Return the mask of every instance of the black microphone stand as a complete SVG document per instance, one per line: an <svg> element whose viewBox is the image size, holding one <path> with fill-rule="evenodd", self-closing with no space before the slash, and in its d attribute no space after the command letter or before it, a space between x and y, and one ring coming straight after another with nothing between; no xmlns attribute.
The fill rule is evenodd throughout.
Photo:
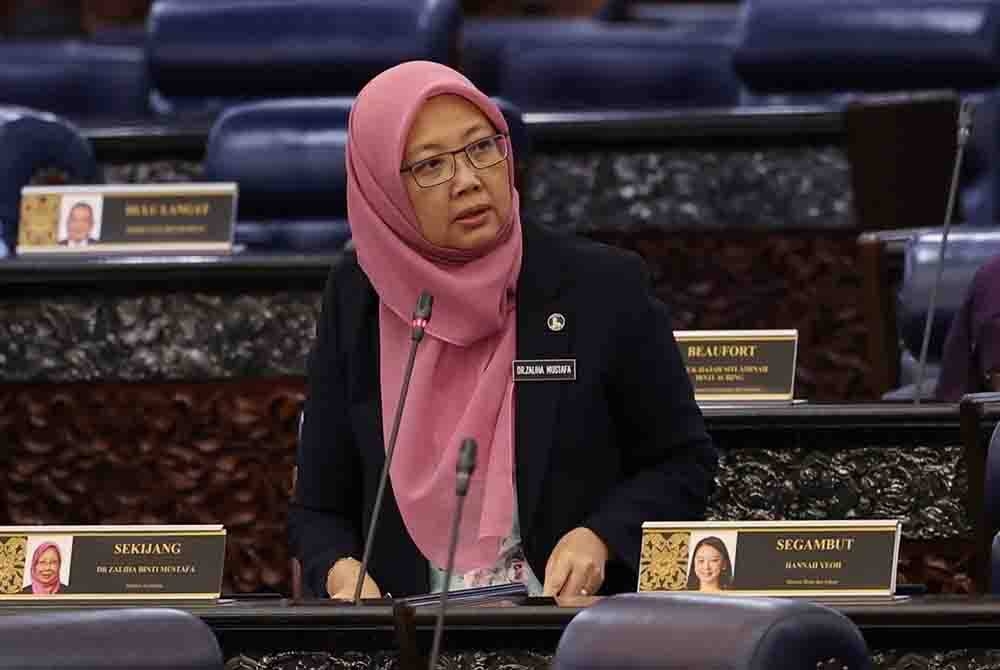
<svg viewBox="0 0 1000 670"><path fill-rule="evenodd" d="M477 445L475 439L465 438L461 445L457 467L456 498L456 510L453 518L448 556L444 577L444 587L441 592L440 603L434 633L432 648L428 666L428 670L435 670L438 661L447 601L454 565L454 560L457 549L460 525L464 503L472 473L475 469Z"/></svg>
<svg viewBox="0 0 1000 670"><path fill-rule="evenodd" d="M417 347L423 338L426 326L431 316L433 302L433 298L427 291L423 291L420 295L413 315L410 350L394 418L385 460L381 474L365 544L361 566L352 601L355 605L359 602L364 580L366 576L383 501L385 489L394 452L414 364Z"/></svg>
<svg viewBox="0 0 1000 670"><path fill-rule="evenodd" d="M957 194L959 177L966 144L970 136L974 110L973 104L966 99L961 105L959 113L957 144L958 144L947 202L935 280L931 289L918 365L918 371L914 395L914 405L920 405L929 345L935 313L938 292L942 278L948 237L952 222L954 203Z"/></svg>

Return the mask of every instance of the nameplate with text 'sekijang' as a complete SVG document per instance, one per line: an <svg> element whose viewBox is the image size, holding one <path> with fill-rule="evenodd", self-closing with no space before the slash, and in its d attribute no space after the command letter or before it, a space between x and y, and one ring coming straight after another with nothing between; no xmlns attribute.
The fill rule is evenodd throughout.
<svg viewBox="0 0 1000 670"><path fill-rule="evenodd" d="M221 525L179 525L175 526L0 526L0 600L14 600L27 603L56 599L77 600L212 600L220 596L225 555L226 531Z"/></svg>

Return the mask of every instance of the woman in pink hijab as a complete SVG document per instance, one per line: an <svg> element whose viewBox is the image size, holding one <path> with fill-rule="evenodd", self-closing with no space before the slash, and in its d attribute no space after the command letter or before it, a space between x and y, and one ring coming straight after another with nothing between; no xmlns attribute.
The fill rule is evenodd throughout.
<svg viewBox="0 0 1000 670"><path fill-rule="evenodd" d="M382 72L361 91L351 110L347 150L348 212L355 248L330 274L309 366L309 384L290 519L292 549L302 563L305 589L317 596L351 598L407 362L413 309L422 290L434 296L433 313L417 354L363 597L416 594L442 589L454 503L458 448L465 437L478 441L478 464L466 498L452 588L523 581L533 593L574 596L635 589L642 521L701 518L714 485L717 460L675 343L667 309L649 293L645 264L634 254L521 224L508 126L497 106L458 72L433 62L409 62Z"/></svg>
<svg viewBox="0 0 1000 670"><path fill-rule="evenodd" d="M39 595L51 595L66 591L66 586L60 582L60 574L62 558L59 546L51 542L44 542L36 547L33 553L30 566L31 584L25 587L21 592Z"/></svg>

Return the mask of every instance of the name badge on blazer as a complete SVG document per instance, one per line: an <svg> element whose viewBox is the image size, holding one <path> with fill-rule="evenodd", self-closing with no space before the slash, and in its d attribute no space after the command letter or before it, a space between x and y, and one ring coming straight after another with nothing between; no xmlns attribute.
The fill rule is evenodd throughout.
<svg viewBox="0 0 1000 670"><path fill-rule="evenodd" d="M530 381L576 381L576 359L539 359L533 360L523 359L513 361L513 378L515 382Z"/></svg>

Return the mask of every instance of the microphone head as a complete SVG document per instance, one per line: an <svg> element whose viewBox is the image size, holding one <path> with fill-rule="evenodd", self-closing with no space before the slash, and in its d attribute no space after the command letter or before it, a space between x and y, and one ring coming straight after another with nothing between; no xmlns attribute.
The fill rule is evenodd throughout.
<svg viewBox="0 0 1000 670"><path fill-rule="evenodd" d="M419 320L428 321L431 317L433 302L433 297L428 291L424 290L421 293L418 299L414 314L414 319Z"/></svg>
<svg viewBox="0 0 1000 670"><path fill-rule="evenodd" d="M457 467L457 472L461 475L471 475L475 469L476 465L477 451L477 441L471 438L467 438L462 441L460 449Z"/></svg>

